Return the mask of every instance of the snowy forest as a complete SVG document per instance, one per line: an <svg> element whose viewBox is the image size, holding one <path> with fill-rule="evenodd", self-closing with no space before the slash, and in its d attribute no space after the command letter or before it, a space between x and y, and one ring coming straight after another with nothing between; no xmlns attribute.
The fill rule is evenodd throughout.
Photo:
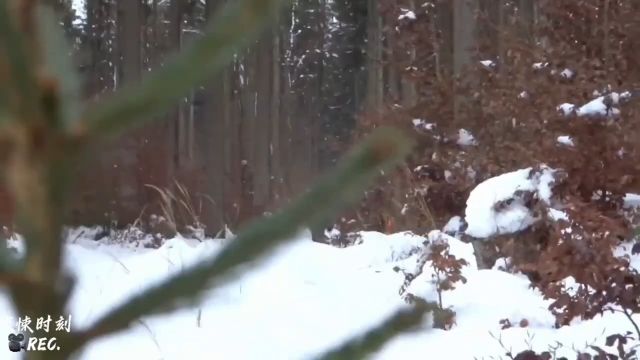
<svg viewBox="0 0 640 360"><path fill-rule="evenodd" d="M176 180L192 193L203 195L194 200L207 230L213 235L226 226L234 228L254 217L278 208L293 196L301 193L322 170L332 166L340 152L339 145L346 146L355 127L356 114L364 107L367 89L367 67L376 61L367 59L367 34L371 26L367 14L375 14L373 21L378 21L374 3L360 2L305 1L291 3L288 9L280 13L277 21L254 42L235 55L232 63L224 71L195 88L165 116L166 120L140 130L107 146L100 161L83 179L86 183L74 209L78 223L130 223L138 217L142 208L157 201L158 193L144 184L161 187L172 186ZM64 25L75 46L73 56L83 77L83 94L88 101L144 77L146 73L162 66L171 53L178 51L203 33L207 21L225 1L62 1L59 6L64 14ZM106 190L96 194L95 185Z"/></svg>
<svg viewBox="0 0 640 360"><path fill-rule="evenodd" d="M0 323L6 324L9 346L2 359L295 359L437 359L588 360L639 359L640 335L640 2L631 0L0 0L0 239Z"/></svg>
<svg viewBox="0 0 640 360"><path fill-rule="evenodd" d="M236 56L224 72L196 87L168 113L163 115L166 119L107 145L99 161L83 176L73 211L76 223L130 223L138 217L142 208L154 203L159 195L148 184L164 188L177 180L193 193L203 194L197 200L207 231L214 235L226 225L234 228L251 218L277 208L308 187L317 175L334 164L336 159L354 140L357 124L367 124L371 114L387 115L400 109L422 116L422 97L445 86L452 92L451 76L473 61L474 14L477 9L447 1L417 4L388 1L319 1L294 1L262 36ZM143 77L148 72L161 67L170 55L203 33L207 21L225 1L57 1L67 35L74 44L72 58L82 76L83 96L88 102ZM511 11L488 0L481 10L492 18L481 26L488 31ZM533 22L533 1L516 4L527 11L522 21ZM407 43L415 32L423 33L416 45ZM447 123L452 109L437 116ZM436 79L440 84L421 84ZM104 191L94 192L96 186Z"/></svg>

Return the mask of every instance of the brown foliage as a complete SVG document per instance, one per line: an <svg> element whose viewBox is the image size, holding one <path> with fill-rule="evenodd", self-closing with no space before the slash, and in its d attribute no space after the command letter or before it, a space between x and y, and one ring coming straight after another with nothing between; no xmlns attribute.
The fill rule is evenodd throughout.
<svg viewBox="0 0 640 360"><path fill-rule="evenodd" d="M628 333L624 335L618 334L609 335L606 339L606 347L613 347L615 350L607 350L601 347L593 345L588 346L588 350L578 352L576 356L576 360L618 360L636 359L636 350L632 347L628 347L630 341L634 340L632 336ZM515 360L550 360L554 359L561 360L567 360L566 358L562 357L557 358L547 351L540 353L531 350L527 350L521 352L514 357L510 357Z"/></svg>
<svg viewBox="0 0 640 360"><path fill-rule="evenodd" d="M440 233L429 236L429 242L425 244L424 253L419 257L416 269L413 273L409 272L404 272L405 280L399 291L401 295L404 295L405 300L409 302L415 301L416 296L406 292L412 281L422 274L424 268L427 263L433 271L433 281L438 296L437 305L434 311L434 327L446 330L451 329L455 324L455 311L450 308L444 307L443 298L443 292L455 289L457 283L461 282L465 284L467 280L462 274L462 268L468 265L467 261L463 259L458 259L454 255L449 253L449 245ZM395 271L402 271L399 267Z"/></svg>
<svg viewBox="0 0 640 360"><path fill-rule="evenodd" d="M569 221L544 220L528 232L496 240L501 255L510 258L514 270L526 272L545 296L554 300L550 310L556 315L558 327L567 324L576 317L591 318L613 303L634 312L640 311L640 275L630 267L628 259L615 256L612 250L631 235L632 219L621 209L626 192L640 192L640 154L636 143L640 136L640 120L637 95L640 83L640 65L637 40L640 36L640 2L616 0L538 1L535 22L526 23L516 1L506 1L500 24L486 11L478 13L480 35L474 65L454 77L439 60L447 41L446 30L439 27L446 1L433 1L416 13L416 19L399 18L404 1L385 0L380 8L386 22L385 31L396 40L389 46L386 66L396 70L416 87L418 101L412 106L397 105L403 99L391 98L382 114L364 114L359 124L360 134L383 124L400 127L410 133L418 144L404 167L391 174L367 195L356 217L361 226L385 231L385 223L394 222L394 230L407 229L418 231L443 225L452 215L463 215L468 192L480 182L499 173L541 164L565 171L565 179L556 183L553 202L568 215ZM575 109L601 95L607 111L600 115L584 116ZM470 131L478 142L478 146L457 144L458 131L463 128ZM569 292L561 282L571 276L578 284L577 292ZM561 135L571 136L575 146L560 145L556 138ZM568 114L558 111L558 105L565 102L577 104ZM479 60L493 60L492 66L482 65ZM461 102L454 104L454 98L463 98ZM627 90L627 97L618 97Z"/></svg>

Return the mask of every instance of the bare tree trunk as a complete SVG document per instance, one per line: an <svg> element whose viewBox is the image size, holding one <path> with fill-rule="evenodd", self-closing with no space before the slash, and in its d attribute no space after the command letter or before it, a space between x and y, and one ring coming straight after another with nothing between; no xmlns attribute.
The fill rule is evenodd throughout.
<svg viewBox="0 0 640 360"><path fill-rule="evenodd" d="M535 23L535 4L534 0L519 0L518 6L520 17L520 26L522 37L531 43L533 43L533 30Z"/></svg>
<svg viewBox="0 0 640 360"><path fill-rule="evenodd" d="M142 43L141 25L142 13L142 4L140 0L117 1L118 46L120 59L120 76L123 83L140 82L142 70L142 59L141 55ZM121 204L117 208L119 217L126 218L134 218L142 206L138 201L141 194L140 181L137 165L138 138L137 134L130 134L120 139L114 151L116 158L114 167L118 169L116 182L117 196Z"/></svg>
<svg viewBox="0 0 640 360"><path fill-rule="evenodd" d="M84 92L86 101L92 101L104 92L112 90L113 71L117 57L114 53L118 40L113 38L113 26L111 22L111 6L107 0L87 0L87 21L85 25L86 42L80 49L86 62L86 71L83 71L85 85ZM105 151L100 151L99 159L93 164L91 171L86 171L82 173L80 185L74 195L78 200L73 202L72 221L80 223L85 222L103 223L105 216L110 210L116 211L114 201L117 197L116 180L113 167L115 157ZM100 144L100 150L110 150L105 144ZM104 191L96 192L96 188L104 189Z"/></svg>
<svg viewBox="0 0 640 360"><path fill-rule="evenodd" d="M453 0L453 7L454 31L453 35L454 53L454 70L456 75L460 74L465 67L471 64L475 37L475 25L474 12L477 8L477 0Z"/></svg>
<svg viewBox="0 0 640 360"><path fill-rule="evenodd" d="M368 0L368 44L367 48L368 64L368 76L367 87L368 107L373 111L381 109L383 101L384 77L382 62L383 55L382 50L383 46L382 41L382 18L378 12L378 0Z"/></svg>
<svg viewBox="0 0 640 360"><path fill-rule="evenodd" d="M456 78L460 78L467 67L472 64L473 48L475 44L475 36L476 26L474 18L474 12L478 6L478 0L452 0L453 4L453 67ZM489 259L488 247L477 241L472 242L474 250L474 254L477 260L478 268L483 269L488 268L490 263ZM454 121L458 124L463 121L462 117L467 99L456 92L454 100ZM466 83L470 79L464 79Z"/></svg>
<svg viewBox="0 0 640 360"><path fill-rule="evenodd" d="M208 226L208 232L214 234L224 227L224 205L225 201L224 194L224 153L226 137L225 132L224 106L228 105L227 99L224 98L224 92L219 81L224 78L226 71L209 80L204 92L203 110L199 122L202 127L198 132L200 154L204 166L205 184L205 192L214 202L208 207L209 211L205 213L205 222ZM210 20L218 10L225 0L206 0L206 16Z"/></svg>
<svg viewBox="0 0 640 360"><path fill-rule="evenodd" d="M297 4L291 3L288 7L288 13L283 22L280 31L282 42L281 76L282 80L281 88L281 120L279 128L281 168L283 181L282 187L288 198L292 195L294 186L292 178L292 164L294 160L294 153L293 149L294 141L294 122L292 111L295 107L295 93L294 89L295 81L295 68L294 45L295 39L293 35L295 27L294 15L296 11Z"/></svg>
<svg viewBox="0 0 640 360"><path fill-rule="evenodd" d="M252 51L256 57L256 75L255 79L256 84L255 91L256 99L255 110L255 129L256 133L254 145L254 189L253 205L258 212L265 212L270 198L270 189L271 175L269 167L269 162L273 149L271 142L271 97L272 86L271 81L272 63L273 57L272 53L273 47L271 41L272 33L268 30L260 39Z"/></svg>
<svg viewBox="0 0 640 360"><path fill-rule="evenodd" d="M475 44L475 25L474 12L477 8L478 4L477 0L453 0L453 68L456 78L460 78L463 74L464 69L471 65L473 53L473 48ZM456 90L454 102L454 118L456 123L461 122L461 116L466 100L463 96L458 95Z"/></svg>
<svg viewBox="0 0 640 360"><path fill-rule="evenodd" d="M405 77L401 79L402 98L402 102L405 108L411 108L418 102L415 84L405 76ZM412 63L416 60L416 54L415 49L411 49L409 55L409 62ZM411 10L415 9L415 0L409 0L409 6Z"/></svg>
<svg viewBox="0 0 640 360"><path fill-rule="evenodd" d="M187 104L181 100L167 115L168 130L167 143L171 145L173 157L170 162L171 169L170 173L175 174L180 171L181 165L185 164L189 159L188 155L188 150L191 145L188 141L187 135L189 132L186 126L186 119L185 108ZM182 26L184 9L182 0L171 0L168 10L167 18L169 23L168 38L168 44L170 52L179 52L182 42Z"/></svg>
<svg viewBox="0 0 640 360"><path fill-rule="evenodd" d="M280 206L284 196L284 174L282 170L283 165L281 157L282 152L281 145L281 125L283 122L281 119L281 105L282 101L281 90L281 66L282 68L281 43L280 18L278 16L277 25L272 32L271 41L271 81L270 129L271 135L269 144L271 152L269 159L270 163L270 201L272 208L276 208Z"/></svg>
<svg viewBox="0 0 640 360"><path fill-rule="evenodd" d="M437 8L435 25L437 30L439 30L441 34L441 40L438 44L438 64L437 73L440 79L453 74L453 29L453 2L449 0L440 1L436 4Z"/></svg>
<svg viewBox="0 0 640 360"><path fill-rule="evenodd" d="M387 68L388 76L387 91L391 100L395 103L404 102L404 90L401 94L401 87L403 91L405 87L400 85L405 85L404 79L401 79L401 74L399 74L399 70L397 64L399 63L398 59L406 57L406 54L396 54L394 50L396 47L396 32L392 30L387 32L386 38L385 55L385 67Z"/></svg>
<svg viewBox="0 0 640 360"><path fill-rule="evenodd" d="M255 156L254 147L256 132L256 119L257 95L255 86L256 78L256 72L255 74L257 60L255 51L246 49L241 56L241 79L240 96L242 113L240 121L241 132L240 153L242 167L241 180L241 189L240 213L239 218L240 224L244 224L254 216L254 207Z"/></svg>

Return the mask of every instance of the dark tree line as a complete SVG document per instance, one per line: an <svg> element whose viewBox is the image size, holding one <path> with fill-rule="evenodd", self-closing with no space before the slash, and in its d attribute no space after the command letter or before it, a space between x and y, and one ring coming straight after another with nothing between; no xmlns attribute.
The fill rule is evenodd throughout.
<svg viewBox="0 0 640 360"><path fill-rule="evenodd" d="M231 66L211 79L202 79L202 84L164 116L166 120L140 129L133 134L106 144L95 144L101 148L101 158L82 174L73 217L79 224L113 222L124 225L136 219L144 208L157 202L158 194L146 184L169 188L176 179L188 188L202 210L202 220L208 227L208 232L215 233L226 224L233 227L251 218L273 210L304 190L323 170L332 165L349 142L357 113L364 107L367 96L367 59L368 15L373 10L371 2L338 0L308 0L292 2L281 14L277 25L267 29L259 40L237 53ZM74 46L73 58L84 78L84 93L87 104L131 82L139 81L149 71L169 61L171 55L202 34L204 24L225 4L224 0L190 1L186 0L150 1L88 0L79 8L69 1L59 0L56 5L67 33ZM150 206L147 213L158 210Z"/></svg>
<svg viewBox="0 0 640 360"><path fill-rule="evenodd" d="M499 17L498 5L491 1L467 0L419 2L412 0L294 0L281 13L277 23L265 31L261 38L235 55L233 63L213 78L206 79L168 113L162 115L166 121L155 123L107 144L95 144L101 148L101 158L82 173L74 210L74 220L84 224L112 222L123 226L137 218L146 206L146 214L157 212L158 193L146 185L171 187L175 179L190 189L209 233L215 233L226 224L232 228L249 219L275 209L303 191L351 145L355 126L370 115L383 116L389 107L416 112L433 105L434 91L472 62L475 34L496 30L475 25L477 10ZM174 52L179 51L204 32L203 26L225 4L225 0L133 0L86 0L79 8L77 1L59 0L54 2L74 49L73 59L83 76L86 103L91 102L143 77L149 71L163 66ZM457 97L455 106L438 109L445 116L463 107L463 98ZM435 34L427 39L407 37L405 29ZM427 84L421 83L423 71L433 71L437 76ZM415 22L407 15L410 11L420 18Z"/></svg>

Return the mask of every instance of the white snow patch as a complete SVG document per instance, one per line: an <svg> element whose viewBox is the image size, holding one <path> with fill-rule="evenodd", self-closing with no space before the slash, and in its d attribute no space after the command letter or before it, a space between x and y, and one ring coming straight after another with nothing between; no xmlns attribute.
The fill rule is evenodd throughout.
<svg viewBox="0 0 640 360"><path fill-rule="evenodd" d="M569 136L558 136L557 138L557 142L564 145L571 146L575 146L575 145L572 138Z"/></svg>
<svg viewBox="0 0 640 360"><path fill-rule="evenodd" d="M401 13L398 18L398 20L408 19L412 20L416 20L416 14L412 11L408 9L401 8Z"/></svg>
<svg viewBox="0 0 640 360"><path fill-rule="evenodd" d="M314 242L306 231L234 282L207 292L200 303L172 313L145 318L144 326L136 323L122 332L97 340L77 357L82 360L139 359L229 359L248 360L269 358L278 359L304 359L311 358L376 325L396 311L407 306L397 293L405 278L392 268L414 266L426 238L409 233L388 235L372 232L361 232L362 244L342 249ZM606 335L628 331L631 325L622 313L607 313L592 320L574 322L571 326L554 329L554 318L547 309L551 301L545 300L539 292L530 288L526 277L497 270L478 270L475 264L472 246L435 230L428 234L429 241L445 241L450 247L450 253L470 263L461 270L468 281L443 294L443 304L456 312L456 325L449 331L431 329L430 320L414 331L396 338L370 357L376 360L423 359L426 354L435 359L499 358L505 351L489 332L500 337L505 346L515 353L528 349L527 341L534 335L533 350L540 352L559 342L563 344L555 356L575 358L575 349L585 349L586 343L603 346ZM135 249L102 244L84 236L64 246L66 265L79 277L69 305L72 315L71 330L81 330L118 304L161 280L176 274L197 261L214 256L227 241L209 240L201 242L178 238L170 240L160 249ZM414 280L409 291L428 300L437 300L436 288L431 279L433 273L427 264L422 275ZM0 294L0 321L7 332L13 331L16 318L6 292ZM515 324L522 319L528 319L528 328L500 329L499 321L505 317ZM3 360L21 359L21 353L10 353L5 349ZM572 287L571 279L565 279L565 285Z"/></svg>
<svg viewBox="0 0 640 360"><path fill-rule="evenodd" d="M496 67L496 63L494 61L490 60L483 60L479 62L485 67L491 69L495 68Z"/></svg>
<svg viewBox="0 0 640 360"><path fill-rule="evenodd" d="M625 148L620 148L616 153L619 158L623 158L625 153L626 153L624 149Z"/></svg>
<svg viewBox="0 0 640 360"><path fill-rule="evenodd" d="M564 287L567 293L572 296L576 296L580 287L586 287L589 293L593 294L595 291L593 288L587 285L582 285L577 282L574 277L570 276L562 280L562 284Z"/></svg>
<svg viewBox="0 0 640 360"><path fill-rule="evenodd" d="M425 130L432 130L436 127L434 123L428 123L423 119L416 118L411 120L413 124L416 129Z"/></svg>
<svg viewBox="0 0 640 360"><path fill-rule="evenodd" d="M71 5L71 6L75 13L75 18L72 24L75 26L80 26L86 24L87 18L86 4L86 0L72 0Z"/></svg>
<svg viewBox="0 0 640 360"><path fill-rule="evenodd" d="M459 129L458 135L457 144L463 146L470 146L477 145L477 142L475 138L468 130L464 129Z"/></svg>
<svg viewBox="0 0 640 360"><path fill-rule="evenodd" d="M629 91L627 91L620 93L616 92L612 92L607 95L600 96L579 107L569 103L564 103L558 106L557 110L561 112L566 116L568 116L575 113L577 116L590 118L599 117L597 118L606 117L616 117L620 115L620 111L617 106L621 103L621 101L629 99L632 95Z"/></svg>
<svg viewBox="0 0 640 360"><path fill-rule="evenodd" d="M335 227L331 227L330 229L325 229L324 234L327 239L334 241L340 239L341 235L341 234L340 230Z"/></svg>
<svg viewBox="0 0 640 360"><path fill-rule="evenodd" d="M575 73L573 70L566 68L560 73L560 76L566 79L570 79L574 77Z"/></svg>
<svg viewBox="0 0 640 360"><path fill-rule="evenodd" d="M553 175L555 170L542 166L540 171L535 171L531 168L522 169L504 174L488 179L481 183L472 190L467 200L465 212L465 219L468 225L465 233L476 238L486 238L494 235L514 233L525 229L537 221L530 209L526 207L522 198L515 193L519 191L532 192L542 200L549 204L552 193L551 187L554 181ZM498 202L503 202L503 208L495 207Z"/></svg>
<svg viewBox="0 0 640 360"><path fill-rule="evenodd" d="M640 207L640 194L631 193L627 193L624 198L624 206L628 208L635 208Z"/></svg>
<svg viewBox="0 0 640 360"><path fill-rule="evenodd" d="M449 219L449 220L442 229L443 232L450 235L454 235L460 232L463 224L463 219L459 216L453 216L453 217Z"/></svg>
<svg viewBox="0 0 640 360"><path fill-rule="evenodd" d="M575 112L575 105L573 104L567 103L563 103L556 107L557 111L561 112L564 116L568 116Z"/></svg>
<svg viewBox="0 0 640 360"><path fill-rule="evenodd" d="M619 104L619 94L614 92L607 96L601 96L591 101L577 109L575 113L579 116L592 117L598 116L601 117L615 115L619 115L619 109L612 106ZM611 102L607 105L606 103L607 101Z"/></svg>
<svg viewBox="0 0 640 360"><path fill-rule="evenodd" d="M569 217L567 213L563 211L552 208L548 208L548 214L551 219L555 221L557 221L561 220L569 222Z"/></svg>
<svg viewBox="0 0 640 360"><path fill-rule="evenodd" d="M537 70L545 68L550 64L547 62L537 62L532 65L532 68Z"/></svg>

